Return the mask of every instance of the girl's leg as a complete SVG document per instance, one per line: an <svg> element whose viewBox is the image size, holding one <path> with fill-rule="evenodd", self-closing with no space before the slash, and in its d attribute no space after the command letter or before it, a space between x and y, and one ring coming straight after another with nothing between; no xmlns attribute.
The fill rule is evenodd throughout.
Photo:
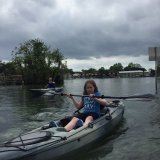
<svg viewBox="0 0 160 160"><path fill-rule="evenodd" d="M66 131L70 131L71 130L75 127L77 122L79 119L77 117L73 117L71 121L64 127L66 130Z"/></svg>
<svg viewBox="0 0 160 160"><path fill-rule="evenodd" d="M92 116L88 116L85 120L84 126L85 125L89 125L87 124L93 121L93 117Z"/></svg>

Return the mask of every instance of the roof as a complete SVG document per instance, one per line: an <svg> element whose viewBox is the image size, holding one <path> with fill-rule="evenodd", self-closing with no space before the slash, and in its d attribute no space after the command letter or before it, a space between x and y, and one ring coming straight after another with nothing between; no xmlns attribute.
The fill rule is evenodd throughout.
<svg viewBox="0 0 160 160"><path fill-rule="evenodd" d="M119 73L142 73L144 72L141 70L135 70L131 71L119 71ZM143 71L145 72L146 72L148 71Z"/></svg>

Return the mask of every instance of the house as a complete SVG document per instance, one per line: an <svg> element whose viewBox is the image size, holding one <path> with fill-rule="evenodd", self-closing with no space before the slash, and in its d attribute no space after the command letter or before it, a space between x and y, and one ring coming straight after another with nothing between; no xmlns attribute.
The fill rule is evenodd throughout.
<svg viewBox="0 0 160 160"><path fill-rule="evenodd" d="M119 71L119 77L124 78L138 77L145 77L149 76L149 72L148 71L144 71L144 72L141 70L135 70L131 71Z"/></svg>

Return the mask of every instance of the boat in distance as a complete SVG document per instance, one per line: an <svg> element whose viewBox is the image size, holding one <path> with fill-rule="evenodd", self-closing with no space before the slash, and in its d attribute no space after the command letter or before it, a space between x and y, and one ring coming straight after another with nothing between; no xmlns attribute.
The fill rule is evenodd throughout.
<svg viewBox="0 0 160 160"><path fill-rule="evenodd" d="M65 131L63 127L71 120L72 116L68 116L61 119L52 121L47 124L43 126L26 133L20 135L10 140L0 144L0 159L5 160L51 160L60 159L65 156L72 154L72 153L76 153L81 149L87 146L94 144L105 137L112 133L114 129L118 126L122 119L125 107L123 103L118 100L116 100L108 107L103 108L101 112L101 117L92 122L87 125L78 126L72 130L68 132Z"/></svg>
<svg viewBox="0 0 160 160"><path fill-rule="evenodd" d="M63 87L56 87L54 88L46 88L34 89L30 89L30 92L35 96L43 96L41 95L47 96L51 95L54 96L54 94L61 93L63 91Z"/></svg>

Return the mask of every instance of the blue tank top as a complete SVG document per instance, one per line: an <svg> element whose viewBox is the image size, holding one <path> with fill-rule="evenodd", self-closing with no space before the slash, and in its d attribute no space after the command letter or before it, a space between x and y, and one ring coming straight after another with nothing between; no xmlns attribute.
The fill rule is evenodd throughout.
<svg viewBox="0 0 160 160"><path fill-rule="evenodd" d="M94 112L98 114L99 116L100 114L100 103L97 102L93 100L89 97L84 97L83 100L84 105L83 112L85 113L90 112ZM101 96L101 95L98 91L97 93L96 91L95 96Z"/></svg>

